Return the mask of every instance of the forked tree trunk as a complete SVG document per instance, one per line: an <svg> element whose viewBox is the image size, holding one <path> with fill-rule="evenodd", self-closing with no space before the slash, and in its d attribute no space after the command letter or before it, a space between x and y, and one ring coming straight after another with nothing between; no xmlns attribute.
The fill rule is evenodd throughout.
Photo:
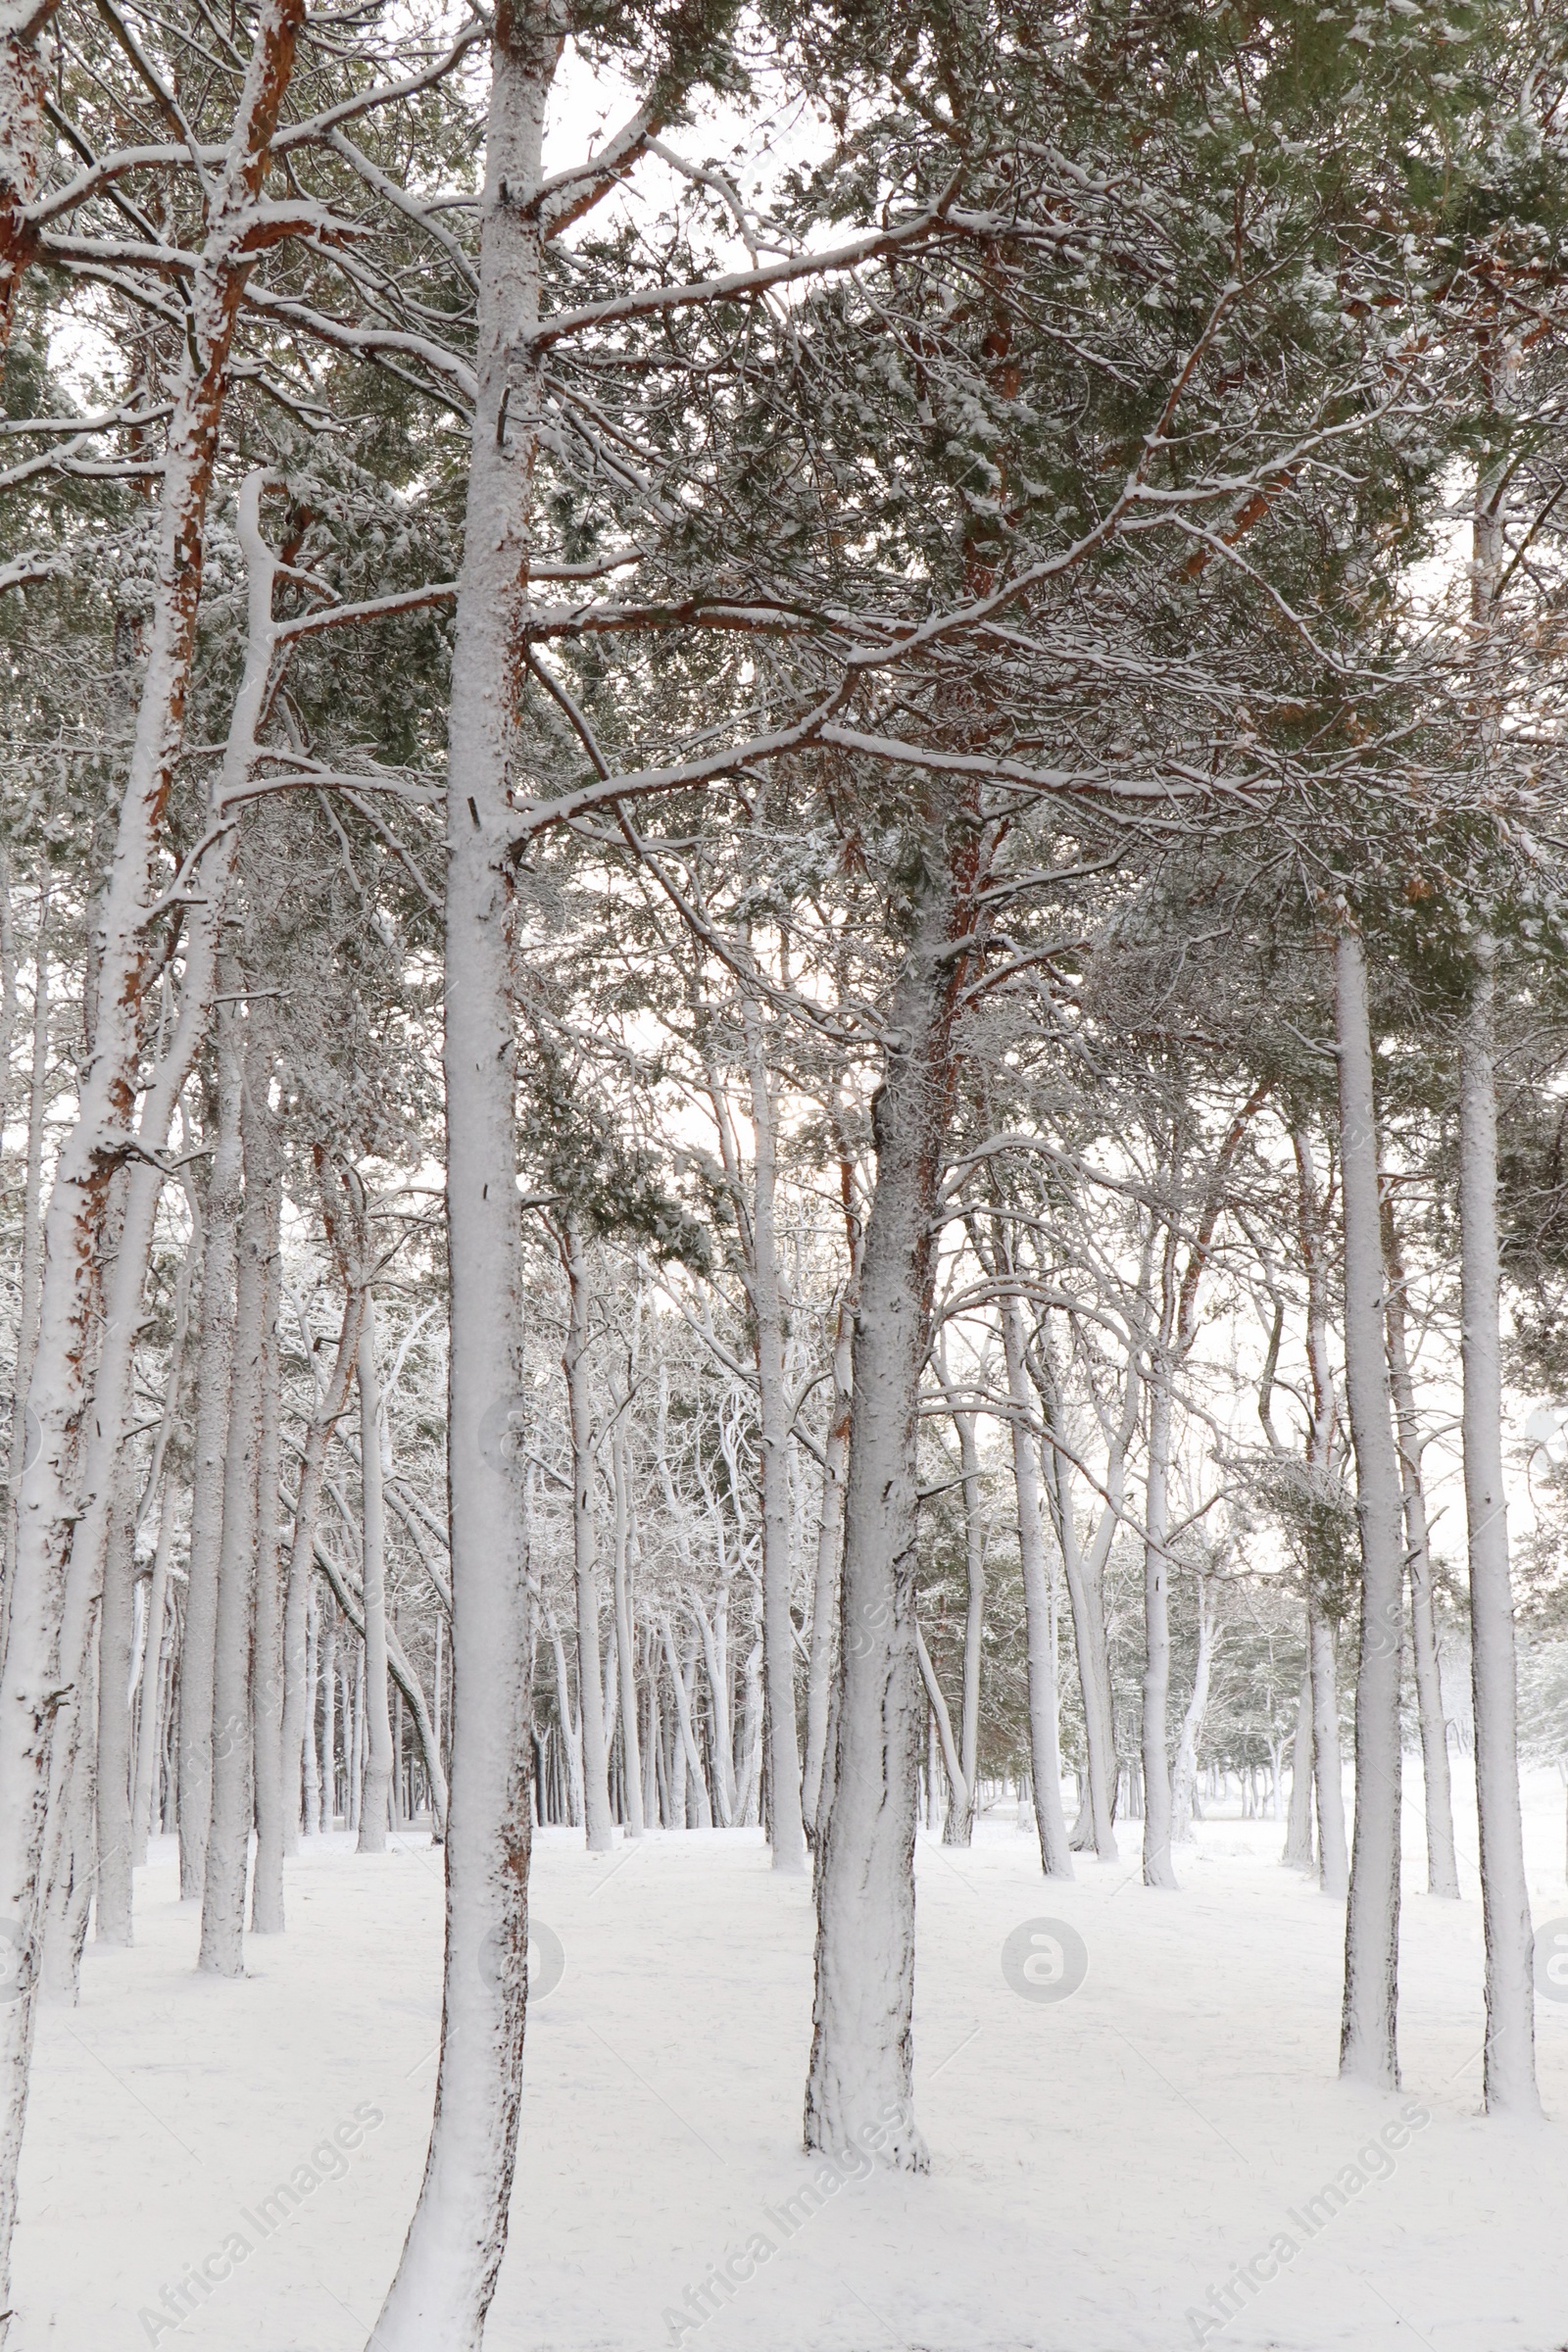
<svg viewBox="0 0 1568 2352"><path fill-rule="evenodd" d="M1087 1551L1080 1545L1074 1512L1070 1468L1057 1445L1065 1436L1057 1421L1059 1402L1049 1355L1043 1346L1025 1355L1025 1367L1040 1398L1045 1430L1045 1484L1069 1599L1086 1730L1087 1788L1069 1842L1075 1851L1092 1846L1101 1860L1117 1860L1114 1816L1117 1767L1103 1603L1103 1573L1110 1545L1121 1523L1126 1456L1136 1430L1141 1384L1135 1360L1128 1364L1121 1421L1109 1444L1101 1517ZM1014 1382L1009 1361L1009 1390L1014 1413L1024 1410L1025 1397Z"/></svg>
<svg viewBox="0 0 1568 2352"><path fill-rule="evenodd" d="M928 1350L936 1210L954 1082L954 1019L964 962L952 946L971 930L970 887L980 864L978 837L966 834L943 881L930 880L916 910L889 1022L884 1081L872 1103L877 1175L868 1218L853 1356L852 1418L840 1604L840 1661L836 1715L818 1815L816 1972L804 2138L808 2148L838 2152L860 2142L861 2132L882 2132L882 2160L900 2170L924 2171L929 2160L912 2112L913 1858L924 1712L916 1653L917 1421L921 1378Z"/></svg>
<svg viewBox="0 0 1568 2352"><path fill-rule="evenodd" d="M1494 1047L1495 947L1484 938L1477 946L1470 1000L1461 1033L1459 1176L1461 1223L1462 1429L1471 1596L1475 1758L1486 1958L1485 2102L1489 2113L1540 2114L1536 2074L1532 1922L1523 1849L1517 1740L1517 1678L1502 1450L1502 1388Z"/></svg>
<svg viewBox="0 0 1568 2352"><path fill-rule="evenodd" d="M1406 1540L1409 1559L1412 1652L1423 1758L1424 1810L1428 1855L1429 1892L1457 1900L1459 1893L1452 1816L1451 1786L1437 1642L1429 1530L1421 1469L1421 1444L1407 1344L1404 1276L1389 1189L1384 1185L1384 1232L1389 1291L1387 1317L1390 1369L1399 1449Z"/></svg>
<svg viewBox="0 0 1568 2352"><path fill-rule="evenodd" d="M1197 1577L1198 1602L1198 1634L1194 1685L1178 1739L1171 1795L1173 1844L1192 1841L1198 1754L1207 1708L1217 1627L1217 1613L1211 1579L1201 1574Z"/></svg>
<svg viewBox="0 0 1568 2352"><path fill-rule="evenodd" d="M1356 1690L1354 1823L1348 1911L1341 2073L1381 2087L1397 2087L1396 2025L1401 1752L1398 1713L1403 1612L1402 1494L1393 1431L1385 1329L1385 1294L1372 1047L1365 957L1359 935L1347 929L1336 948L1336 1009L1345 1250L1345 1322L1348 1396L1356 1466L1362 1567L1360 1655Z"/></svg>
<svg viewBox="0 0 1568 2352"><path fill-rule="evenodd" d="M530 1828L525 1552L518 1481L505 1451L486 1442L485 1415L522 1392L522 1250L515 1179L510 759L523 663L533 425L539 403L515 349L538 319L540 222L522 195L540 182L546 103L561 37L543 6L496 10L482 219L476 403L451 694L446 886L446 1028L447 1196L452 1332L448 1442L453 1605L453 1800L446 1846L447 1917L442 2040L432 2134L423 2181L396 2278L370 2338L375 2352L477 2352L505 2245L514 2161L524 2025ZM583 1660L583 1707L597 1669L597 1657Z"/></svg>
<svg viewBox="0 0 1568 2352"><path fill-rule="evenodd" d="M1018 1517L1020 1568L1025 1606L1031 1786L1042 1871L1049 1878L1074 1877L1068 1831L1061 1799L1058 1709L1056 1618L1048 1570L1037 1448L1030 1419L1016 1409L1008 1418ZM1016 1300L1006 1300L1003 1309L1003 1328L1010 1394L1021 1397L1026 1386Z"/></svg>
<svg viewBox="0 0 1568 2352"><path fill-rule="evenodd" d="M386 1848L393 1767L393 1744L389 1710L385 1565L386 1558L381 1402L373 1298L367 1288L361 1321L357 1364L361 1423L360 1440L363 1501L362 1532L362 1578L365 1635L367 1748L358 1846L361 1853L383 1853Z"/></svg>

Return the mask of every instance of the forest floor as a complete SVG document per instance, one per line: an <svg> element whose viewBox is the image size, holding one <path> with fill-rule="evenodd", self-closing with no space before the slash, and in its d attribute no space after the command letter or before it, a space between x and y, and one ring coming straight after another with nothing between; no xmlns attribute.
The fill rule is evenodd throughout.
<svg viewBox="0 0 1568 2352"><path fill-rule="evenodd" d="M559 1984L530 2009L521 2149L509 2251L488 2335L489 2352L1135 2352L1199 2344L1303 2352L1554 2352L1568 2340L1568 1997L1538 2004L1546 2127L1481 2120L1482 1956L1472 1831L1461 1904L1426 1897L1418 1811L1407 1806L1400 2022L1403 2093L1353 2092L1335 2080L1344 1911L1278 1864L1281 1824L1209 1819L1180 1855L1181 1894L1145 1890L1129 1824L1120 1866L1082 1862L1076 1883L1047 1885L1009 1808L984 1820L968 1852L921 1838L914 2091L932 2159L928 2178L847 2178L828 2195L797 2143L810 2019L812 1919L808 1884L773 1879L758 1833L662 1835L592 1861L564 1830L537 1838L533 1905L565 1956ZM18 2254L19 2352L359 2352L394 2267L424 2161L439 2017L442 1869L420 1835L365 1859L339 1835L289 1867L287 1936L250 1939L244 1982L197 1978L195 1907L181 1907L168 1840L138 1879L136 1948L87 1952L80 2007L40 2015ZM1029 1998L1004 1975L1003 1944L1029 1920L1063 1922L1083 1939L1088 1975L1068 1998ZM1560 1785L1543 1774L1528 1793L1537 1926L1567 1917ZM175 2328L163 2293L204 2264L221 2278ZM1208 2297L1250 2264L1225 2326ZM731 2297L723 2297L701 2283L732 2256ZM1400 2147L1356 2160L1387 2124Z"/></svg>

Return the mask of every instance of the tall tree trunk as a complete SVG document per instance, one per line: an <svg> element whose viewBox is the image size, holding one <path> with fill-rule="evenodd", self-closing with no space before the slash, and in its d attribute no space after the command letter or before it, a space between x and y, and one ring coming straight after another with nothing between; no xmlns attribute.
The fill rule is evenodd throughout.
<svg viewBox="0 0 1568 2352"><path fill-rule="evenodd" d="M1346 1899L1349 1882L1349 1850L1344 1804L1336 1629L1322 1604L1314 1595L1308 1603L1308 1639L1313 1710L1313 1780L1315 1788L1320 1886L1324 1894L1336 1900Z"/></svg>
<svg viewBox="0 0 1568 2352"><path fill-rule="evenodd" d="M575 1221L565 1226L564 1254L568 1286L568 1319L564 1358L572 1446L574 1569L578 1649L578 1717L582 1740L586 1845L590 1852L611 1851L614 1840L609 1790L609 1737L601 1676L596 1520L594 1506L595 1457L589 1353L592 1292L586 1246Z"/></svg>
<svg viewBox="0 0 1568 2352"><path fill-rule="evenodd" d="M1432 1562L1421 1465L1421 1446L1406 1335L1405 1278L1389 1189L1385 1183L1383 1198L1385 1246L1389 1289L1387 1316L1389 1359L1400 1461L1406 1543L1409 1556L1412 1651L1423 1757L1424 1809L1428 1854L1429 1892L1457 1900L1459 1893L1453 1828L1450 1778L1436 1632Z"/></svg>
<svg viewBox="0 0 1568 2352"><path fill-rule="evenodd" d="M258 243L249 236L304 12L304 0L263 0L231 134L208 197L205 242L190 279L186 369L170 422L149 654L109 874L98 914L98 1014L90 1058L78 1088L76 1120L61 1151L45 1229L45 1270L29 1402L36 1445L20 1492L18 1552L0 1697L0 1922L22 1955L22 1996L0 2015L0 2313L9 2310L9 2263L31 2035L30 1983L61 1657L67 1557L79 1513L77 1431L84 1398L87 1331L98 1281L97 1247L106 1185L126 1142L138 1081L143 1001L156 945L145 915L165 806L180 745L196 628L205 525L234 325Z"/></svg>
<svg viewBox="0 0 1568 2352"><path fill-rule="evenodd" d="M1168 1522L1167 1494L1171 1434L1171 1374L1161 1336L1149 1375L1150 1412L1144 1570L1146 1661L1143 1685L1142 1754L1145 1802L1143 1876L1146 1886L1173 1889L1177 1884L1171 1856L1172 1805L1167 1725L1170 1667Z"/></svg>
<svg viewBox="0 0 1568 2352"><path fill-rule="evenodd" d="M957 1753L960 1781L956 1787L944 1826L944 1843L966 1846L972 1842L976 1791L981 1676L986 1595L986 1533L981 1489L981 1467L973 1413L955 1414L959 1443L964 1501L966 1594L959 1736ZM1039 1502L1036 1494L1035 1511L1038 1525ZM1019 1513L1025 1508L1020 1491Z"/></svg>
<svg viewBox="0 0 1568 2352"><path fill-rule="evenodd" d="M495 12L481 235L477 388L451 695L446 885L446 1021L447 1194L451 1301L449 1465L455 1694L442 2042L431 2141L421 2190L396 2278L370 2341L377 2352L477 2352L505 2245L515 2148L524 2023L530 1834L525 1550L518 1482L504 1450L484 1442L484 1416L523 1389L522 1246L515 1188L512 817L508 778L525 648L531 470L539 402L520 355L539 314L540 218L521 195L541 182L546 103L562 36L543 6L526 5Z"/></svg>
<svg viewBox="0 0 1568 2352"><path fill-rule="evenodd" d="M222 1530L218 1571L212 1731L212 1812L207 1847L198 1967L212 1974L242 1976L247 1869L254 1809L252 1684L252 1642L255 1601L266 1319L271 1239L264 1182L247 1184L240 1226L235 1293L235 1336L222 1494ZM219 1057L240 1065L239 1022L234 1001L239 974L229 967L219 1016Z"/></svg>
<svg viewBox="0 0 1568 2352"><path fill-rule="evenodd" d="M1461 1033L1459 1177L1461 1222L1462 1432L1471 1596L1475 1754L1486 1961L1485 2100L1488 2112L1537 2114L1532 1921L1523 1849L1516 1726L1517 1679L1502 1451L1502 1393L1494 1049L1495 950L1490 939L1477 943L1470 1000Z"/></svg>
<svg viewBox="0 0 1568 2352"><path fill-rule="evenodd" d="M222 1541L222 1504L235 1346L235 1283L242 1190L242 1073L227 1008L220 1018L215 1113L215 1146L202 1216L201 1331L197 1374L187 1591L180 1663L179 1744L180 1888L182 1899L200 1898L204 1886L212 1807L214 1698L220 1557Z"/></svg>
<svg viewBox="0 0 1568 2352"><path fill-rule="evenodd" d="M42 1268L42 1173L50 1029L49 926L50 897L47 880L41 887L33 952L34 987L31 1027L27 1125L15 1377L4 1519L5 1535L3 1611L0 1615L0 1638L8 1625L18 1534L18 1497L28 1451L26 1399L36 1343Z"/></svg>
<svg viewBox="0 0 1568 2352"><path fill-rule="evenodd" d="M308 1837L318 1837L322 1828L322 1786L321 1765L317 1735L317 1715L320 1684L320 1608L313 1578L306 1607L303 1728L303 1834Z"/></svg>
<svg viewBox="0 0 1568 2352"><path fill-rule="evenodd" d="M362 1522L362 1576L365 1629L367 1753L357 1850L371 1853L385 1852L393 1768L393 1747L389 1709L385 1566L386 1560L381 1400L373 1297L367 1286L359 1339L357 1369L361 1418Z"/></svg>
<svg viewBox="0 0 1568 2352"><path fill-rule="evenodd" d="M251 1929L260 1935L283 1932L284 1797L281 1748L283 1690L280 1497L281 1445L281 1377L278 1325L281 1299L280 1220L282 1178L281 1159L270 1100L275 1049L270 1004L265 1001L252 1007L244 1126L247 1200L255 1192L263 1258L263 1300L260 1339L260 1408L258 1438L253 1698L253 1764L257 1840L252 1895Z"/></svg>
<svg viewBox="0 0 1568 2352"><path fill-rule="evenodd" d="M1356 1466L1362 1567L1360 1654L1356 1690L1354 1824L1348 1912L1341 2073L1389 2089L1397 2086L1396 2024L1401 1749L1398 1715L1403 1608L1402 1494L1391 1419L1373 1058L1364 952L1358 934L1346 929L1336 948L1336 1013L1345 1244L1345 1318L1348 1396Z"/></svg>
<svg viewBox="0 0 1568 2352"><path fill-rule="evenodd" d="M640 1838L646 1831L635 1668L636 1659L630 1583L630 1496L623 1421L616 1426L612 1439L612 1469L614 1502L614 1550L613 1569L617 1662L626 1795L626 1818L630 1836Z"/></svg>
<svg viewBox="0 0 1568 2352"><path fill-rule="evenodd" d="M884 1080L872 1103L877 1174L867 1224L853 1357L851 1435L840 1604L839 1679L834 1728L818 1811L817 1924L813 2036L806 2101L805 2145L833 2152L858 2143L862 2130L884 2131L883 2160L899 2170L924 2171L929 2160L912 2112L913 1861L923 1713L916 1650L917 1420L921 1378L928 1349L937 1204L954 1083L956 1000L967 963L954 945L973 932L972 887L983 866L979 835L966 831L940 882L930 879L916 907L889 1022Z"/></svg>
<svg viewBox="0 0 1568 2352"><path fill-rule="evenodd" d="M759 1384L763 1656L768 1751L770 1838L774 1870L799 1874L806 1869L806 1850L794 1668L795 1638L790 1598L791 1567L789 1470L790 1415L785 1374L785 1322L778 1271L775 1113L757 1007L749 999L745 1007L755 1156L748 1280L754 1321Z"/></svg>
<svg viewBox="0 0 1568 2352"><path fill-rule="evenodd" d="M814 1842L828 1733L843 1521L845 1478L849 1452L851 1358L854 1317L848 1298L840 1308L834 1348L832 1412L824 1446L807 1690L807 1732L803 1778L803 1819Z"/></svg>

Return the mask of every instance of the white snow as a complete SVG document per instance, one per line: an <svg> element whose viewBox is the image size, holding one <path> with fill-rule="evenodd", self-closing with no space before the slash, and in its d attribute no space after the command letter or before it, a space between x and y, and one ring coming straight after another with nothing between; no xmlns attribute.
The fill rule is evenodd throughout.
<svg viewBox="0 0 1568 2352"><path fill-rule="evenodd" d="M1344 1910L1277 1864L1284 1824L1208 1820L1179 1856L1180 1894L1144 1889L1130 1825L1120 1867L1081 1861L1076 1884L1045 1883L1011 1807L981 1822L968 1853L920 1841L915 2082L930 2177L848 2179L808 2215L800 2193L821 2171L798 2150L810 2014L811 1914L808 1884L773 1876L756 1832L661 1835L595 1859L562 1830L537 1838L533 1907L564 1946L564 1976L530 2012L523 2134L509 2252L487 2340L493 2352L642 2352L698 2341L711 2352L1128 2352L1195 2344L1314 2352L1554 2352L1568 2340L1568 2282L1559 2252L1568 2177L1568 2000L1537 2005L1546 2126L1504 2126L1480 2119L1481 1929L1472 1834L1460 1906L1421 1896L1419 1781L1407 1794L1400 2016L1404 2092L1386 2098L1336 2082ZM422 2166L438 2027L441 1858L414 1837L380 1857L357 1856L341 1835L288 1868L289 1934L248 1940L244 1982L197 1979L195 1907L181 1908L170 1844L137 1877L137 1948L87 1953L80 2008L41 2016L24 2176L18 2269L21 2352L113 2352L151 2342L195 2352L359 2352L392 2272ZM1069 1922L1089 1948L1087 1982L1057 2003L1023 1999L1001 1973L1004 1937L1032 1917ZM1568 1919L1560 1787L1554 1774L1529 1784L1527 1836L1536 1920ZM1310 2236L1295 2216L1401 2112L1427 2116ZM1222 2328L1188 2316L1284 2231L1298 2248ZM164 2289L206 2261L224 2277L176 2328L156 2325ZM701 2325L687 2295L731 2255L743 2278ZM294 2177L298 2203L262 2235L261 2202ZM1462 1769L1454 1791L1461 1825L1475 1816Z"/></svg>

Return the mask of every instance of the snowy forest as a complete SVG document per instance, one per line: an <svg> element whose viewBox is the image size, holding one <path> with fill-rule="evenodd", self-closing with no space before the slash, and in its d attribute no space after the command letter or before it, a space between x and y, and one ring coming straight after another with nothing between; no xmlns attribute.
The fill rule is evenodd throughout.
<svg viewBox="0 0 1568 2352"><path fill-rule="evenodd" d="M644 2352L706 2332L718 2352L1126 2352L1178 2345L1557 2352L1568 2022L1568 19L1516 0L4 0L0 12L0 2340L13 2352L182 2344L238 2352Z"/></svg>

